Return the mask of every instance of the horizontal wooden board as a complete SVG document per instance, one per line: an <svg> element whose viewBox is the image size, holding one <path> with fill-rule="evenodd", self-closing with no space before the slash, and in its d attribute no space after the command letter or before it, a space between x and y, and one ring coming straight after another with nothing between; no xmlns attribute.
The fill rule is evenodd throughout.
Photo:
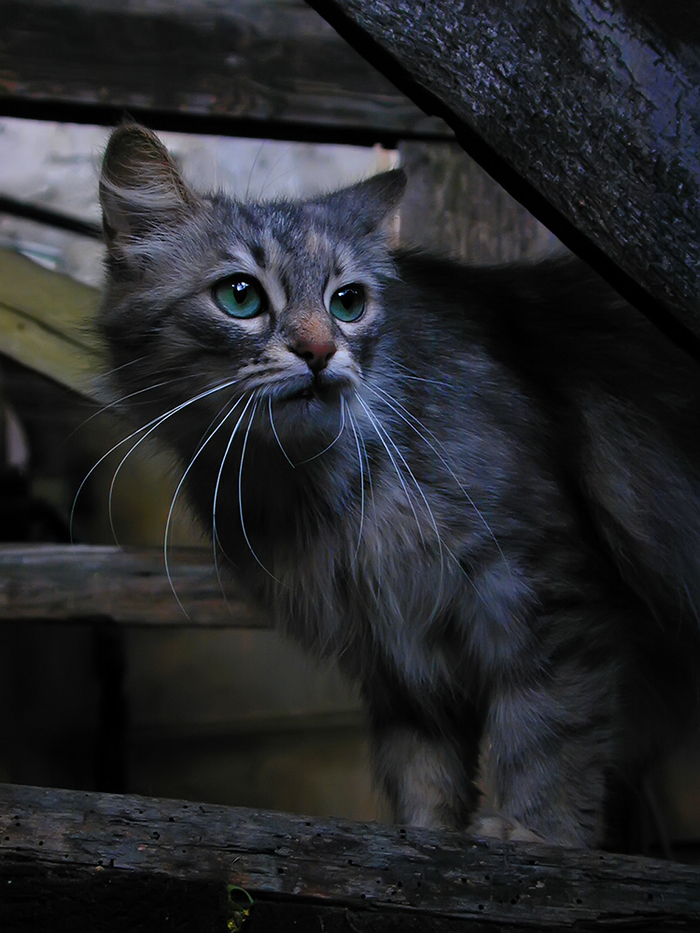
<svg viewBox="0 0 700 933"><path fill-rule="evenodd" d="M455 833L425 831L159 799L0 785L0 906L14 878L20 880L28 865L40 870L55 887L58 872L65 878L144 879L239 885L261 902L340 907L374 919L375 925L361 929L447 929L438 922L464 921L448 929L496 929L592 929L611 921L628 928L663 930L671 920L674 929L695 930L700 922L700 873L697 868L645 859L519 843L506 845ZM384 915L393 915L395 926L378 925ZM417 914L424 926L407 926Z"/></svg>
<svg viewBox="0 0 700 933"><path fill-rule="evenodd" d="M170 581L166 574L163 551L82 545L1 545L0 550L0 620L38 619L66 621L103 619L133 625L244 627L266 628L270 623L253 609L223 571L218 579L212 553L205 548L175 549L169 555Z"/></svg>
<svg viewBox="0 0 700 933"><path fill-rule="evenodd" d="M426 115L376 71L301 0L193 0L180 4L79 0L0 0L0 112L22 114L22 103L82 106L84 120L117 122L125 110L156 128L184 128L183 117L200 117L200 129L210 133L215 120L219 131L246 135L319 138L343 131L343 141L371 142L384 137L453 135L441 120ZM71 113L56 109L54 119L71 119ZM42 116L52 118L45 105Z"/></svg>

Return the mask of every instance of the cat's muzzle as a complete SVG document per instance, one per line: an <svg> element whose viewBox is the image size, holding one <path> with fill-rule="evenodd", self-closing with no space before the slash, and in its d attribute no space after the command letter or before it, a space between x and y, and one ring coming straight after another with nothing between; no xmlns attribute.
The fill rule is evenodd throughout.
<svg viewBox="0 0 700 933"><path fill-rule="evenodd" d="M325 370L315 374L310 373L305 377L296 379L288 384L276 397L281 401L286 402L318 400L320 402L337 404L341 394L350 387L348 380L331 374Z"/></svg>

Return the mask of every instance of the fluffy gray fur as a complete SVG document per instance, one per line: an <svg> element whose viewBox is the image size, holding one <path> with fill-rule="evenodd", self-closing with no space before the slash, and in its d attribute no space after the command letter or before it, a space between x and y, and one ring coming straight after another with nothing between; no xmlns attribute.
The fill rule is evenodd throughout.
<svg viewBox="0 0 700 933"><path fill-rule="evenodd" d="M360 686L372 727L374 769L399 821L425 826L467 826L479 811L476 783L481 752L502 822L564 845L593 845L605 840L609 788L633 780L696 721L699 637L700 459L697 424L700 383L696 366L578 262L561 261L508 269L472 268L389 250L381 226L398 204L406 181L401 172L388 173L327 196L300 202L239 203L221 194L201 195L189 189L155 135L127 125L114 132L105 155L101 191L108 256L108 280L100 322L126 408L178 454L190 500L212 532L219 558L283 630L317 656L332 656ZM263 296L260 312L246 320L231 315L216 302L214 289L238 273ZM365 300L364 314L347 323L329 313L334 296L351 284Z"/></svg>

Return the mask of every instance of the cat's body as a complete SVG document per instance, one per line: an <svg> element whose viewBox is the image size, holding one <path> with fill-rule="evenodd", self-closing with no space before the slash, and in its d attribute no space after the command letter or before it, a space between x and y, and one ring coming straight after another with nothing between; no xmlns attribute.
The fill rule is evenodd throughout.
<svg viewBox="0 0 700 933"><path fill-rule="evenodd" d="M480 752L488 745L488 782L503 816L551 841L587 846L603 839L606 787L634 776L695 720L700 649L700 446L697 429L700 375L696 367L576 261L559 261L512 269L472 269L411 255L390 255L378 227L400 198L404 180L396 172L325 198L300 204L239 205L221 196L199 197L188 190L156 140L136 127L116 131L104 162L102 196L110 255L108 286L101 323L124 395L138 391L135 410L180 456L191 501L216 538L225 563L282 628L316 655L332 656L360 686L372 724L375 773L402 822L466 827L478 806L476 780Z"/></svg>

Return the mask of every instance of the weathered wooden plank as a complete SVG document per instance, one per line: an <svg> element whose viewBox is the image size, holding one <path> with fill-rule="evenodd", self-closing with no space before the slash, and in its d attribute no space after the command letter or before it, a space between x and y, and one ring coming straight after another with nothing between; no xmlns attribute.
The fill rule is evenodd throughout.
<svg viewBox="0 0 700 933"><path fill-rule="evenodd" d="M57 229L63 230L99 241L103 240L102 230L100 225L55 210L6 195L0 195L0 213L6 213L14 217L28 220Z"/></svg>
<svg viewBox="0 0 700 933"><path fill-rule="evenodd" d="M118 0L0 0L0 112L21 114L23 102L89 105L84 121L116 123L124 109L156 128L183 128L186 115L217 121L219 131L260 136L315 136L344 131L346 141L371 142L379 137L452 135L438 118L428 117L354 52L316 13L299 0L190 0L185 4L156 4L141 0L125 4ZM202 131L211 131L211 124L199 123Z"/></svg>
<svg viewBox="0 0 700 933"><path fill-rule="evenodd" d="M192 882L240 885L257 898L347 907L377 918L384 912L416 912L426 925L439 918L510 925L514 928L588 928L602 920L659 930L672 919L679 929L696 929L700 919L700 868L597 852L586 852L528 844L503 845L454 833L441 833L149 798L0 785L0 877L7 883L20 861L49 873L68 870L89 877L122 877L127 873Z"/></svg>
<svg viewBox="0 0 700 933"><path fill-rule="evenodd" d="M92 331L92 323L99 301L99 291L65 276L48 270L19 254L0 249L0 352L29 367L92 399L107 398L100 386L100 376L106 367L98 342Z"/></svg>
<svg viewBox="0 0 700 933"><path fill-rule="evenodd" d="M253 609L223 572L218 580L211 551L203 548L174 549L169 555L171 581L166 576L163 552L153 549L124 550L119 548L81 545L42 545L22 546L2 545L0 549L0 620L39 619L60 621L85 619L93 622L101 618L118 623L141 625L248 627L269 627L269 622Z"/></svg>
<svg viewBox="0 0 700 933"><path fill-rule="evenodd" d="M503 263L517 261L534 261L557 248L562 248L554 236L482 169L457 143L407 141L399 144L399 161L409 174L411 181L400 204L399 238L402 246L423 248L442 255L448 255L468 263Z"/></svg>
<svg viewBox="0 0 700 933"><path fill-rule="evenodd" d="M693 1L631 3L626 0L568 0L555 4L537 0L309 0L366 57L416 101L444 117L466 149L569 246L583 255L650 316L672 316L700 336L700 47L693 40L700 32L700 7Z"/></svg>

